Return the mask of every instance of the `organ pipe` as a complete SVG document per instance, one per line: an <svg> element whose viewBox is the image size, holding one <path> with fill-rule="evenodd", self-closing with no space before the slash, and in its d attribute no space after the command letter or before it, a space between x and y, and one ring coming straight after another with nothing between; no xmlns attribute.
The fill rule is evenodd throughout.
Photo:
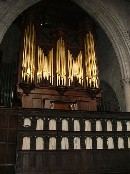
<svg viewBox="0 0 130 174"><path fill-rule="evenodd" d="M78 83L82 85L83 87L83 74L82 59L82 54L81 50L77 58L75 60L72 56L72 55L68 49L68 70L69 78L68 76L69 82L69 86L71 86L71 84L74 80L74 77L77 79Z"/></svg>
<svg viewBox="0 0 130 174"><path fill-rule="evenodd" d="M56 49L55 51L52 47L46 56L43 50L39 45L36 50L36 42L34 26L34 25L29 24L25 30L24 37L23 51L22 58L22 81L29 82L34 82L34 79L37 83L43 83L44 79L45 80L49 82L48 84L53 86L54 84L54 78L56 79L56 86L62 85L65 86L68 84L69 88L75 80L83 87L85 82L86 83L88 88L89 87L99 88L99 83L98 72L96 56L95 51L95 47L94 38L91 32L87 33L84 39L84 46L85 50L84 52L80 51L79 52L78 56L74 59L69 49L66 53L66 44L62 37L57 40L56 45ZM86 79L82 78L84 73L85 73L86 77ZM85 69L83 68L83 64L85 64ZM54 64L54 59L56 62L56 64ZM66 56L68 56L68 59L66 59ZM83 57L84 55L85 59L84 61ZM56 73L56 77L54 77L55 74ZM55 69L57 71L55 72L54 71ZM68 74L68 77L65 76ZM68 60L68 62L65 61ZM55 68L53 67L56 66ZM67 79L67 83L66 82Z"/></svg>
<svg viewBox="0 0 130 174"><path fill-rule="evenodd" d="M37 83L41 83L43 79L47 79L53 86L53 49L50 50L47 56L46 57L43 51L39 46L38 48L38 63L37 78Z"/></svg>
<svg viewBox="0 0 130 174"><path fill-rule="evenodd" d="M22 60L22 80L26 82L32 82L34 81L35 69L35 45L36 47L35 42L35 36L34 25L30 25L32 24L28 25L26 29L25 28L24 41L23 51Z"/></svg>
<svg viewBox="0 0 130 174"><path fill-rule="evenodd" d="M57 46L56 57L56 66L57 82L57 86L60 85L66 85L66 60L65 47L65 43L63 39L62 40L62 36L57 42Z"/></svg>
<svg viewBox="0 0 130 174"><path fill-rule="evenodd" d="M90 31L87 35L86 33L86 36L84 40L85 50L85 58L86 74L86 79L87 87L93 87L98 88L99 86L98 72L97 68L97 64L95 52L94 38L91 32Z"/></svg>

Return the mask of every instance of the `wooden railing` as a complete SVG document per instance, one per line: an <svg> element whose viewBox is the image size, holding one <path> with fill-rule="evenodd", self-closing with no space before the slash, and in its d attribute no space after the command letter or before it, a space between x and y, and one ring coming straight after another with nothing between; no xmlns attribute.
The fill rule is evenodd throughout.
<svg viewBox="0 0 130 174"><path fill-rule="evenodd" d="M78 149L125 149L130 148L130 119L128 114L118 113L102 113L94 112L72 111L46 110L36 111L33 112L29 110L30 112L24 113L18 117L18 149L21 150L24 145L24 139L28 141L25 146L28 144L29 149L23 148L25 150L37 150L36 146L36 142L37 138L42 138L44 146L41 150L49 150L49 142L50 138L54 137L56 146L53 150L58 150L62 149L61 144L62 138L66 136L68 142L69 148L68 146L67 150L74 149L74 137L78 138L79 144ZM90 141L91 147L87 146L86 143L87 140Z"/></svg>
<svg viewBox="0 0 130 174"><path fill-rule="evenodd" d="M130 158L130 124L129 126L130 118L130 113L123 113L115 112L116 113L103 112L70 111L56 110L34 109L14 108L0 108L0 134L1 132L0 141L0 173L5 174L9 173L24 174L44 174L75 173L90 174L109 173L130 173L130 164L129 166Z"/></svg>
<svg viewBox="0 0 130 174"><path fill-rule="evenodd" d="M44 173L103 173L117 173L130 172L130 168L127 164L130 159L130 113L121 113L117 112L113 113L105 112L97 112L75 111L52 110L30 109L23 109L19 111L18 118L17 145L17 160L16 173L21 174L27 171L29 174L36 173L42 173L44 170ZM70 164L67 164L69 160Z"/></svg>

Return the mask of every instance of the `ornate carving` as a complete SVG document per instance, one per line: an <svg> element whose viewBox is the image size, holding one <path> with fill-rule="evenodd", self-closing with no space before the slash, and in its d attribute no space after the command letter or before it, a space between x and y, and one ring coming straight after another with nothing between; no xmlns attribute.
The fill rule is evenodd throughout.
<svg viewBox="0 0 130 174"><path fill-rule="evenodd" d="M68 90L68 87L67 86L63 86L61 85L56 87L56 91L58 92L60 96L63 96L65 92L69 91Z"/></svg>
<svg viewBox="0 0 130 174"><path fill-rule="evenodd" d="M31 91L32 90L36 89L35 88L35 84L33 83L29 83L23 82L18 84L19 88L21 88L22 89L24 94L26 95L30 95L29 94Z"/></svg>

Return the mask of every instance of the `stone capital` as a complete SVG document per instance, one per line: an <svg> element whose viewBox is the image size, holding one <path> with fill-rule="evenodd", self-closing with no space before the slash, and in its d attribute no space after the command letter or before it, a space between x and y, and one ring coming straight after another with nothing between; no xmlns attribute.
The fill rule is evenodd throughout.
<svg viewBox="0 0 130 174"><path fill-rule="evenodd" d="M130 78L124 78L126 79L122 79L122 85L125 86L130 85Z"/></svg>

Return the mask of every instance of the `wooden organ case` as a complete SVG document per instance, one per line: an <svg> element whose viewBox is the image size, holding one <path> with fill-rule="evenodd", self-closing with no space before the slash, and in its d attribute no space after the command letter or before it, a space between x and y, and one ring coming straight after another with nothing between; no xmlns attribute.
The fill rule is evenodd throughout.
<svg viewBox="0 0 130 174"><path fill-rule="evenodd" d="M90 17L84 17L82 21L75 23L75 26L68 26L67 23L60 23L57 25L52 25L45 21L39 21L40 17L33 17L33 21L30 16L35 16L32 10L26 18L28 19L25 25L23 32L22 42L19 67L19 72L17 93L20 94L22 102L22 107L29 108L43 108L54 109L77 110L81 110L96 111L97 107L101 94L100 95L98 72L95 44L96 37L95 36L95 28L94 23Z"/></svg>

